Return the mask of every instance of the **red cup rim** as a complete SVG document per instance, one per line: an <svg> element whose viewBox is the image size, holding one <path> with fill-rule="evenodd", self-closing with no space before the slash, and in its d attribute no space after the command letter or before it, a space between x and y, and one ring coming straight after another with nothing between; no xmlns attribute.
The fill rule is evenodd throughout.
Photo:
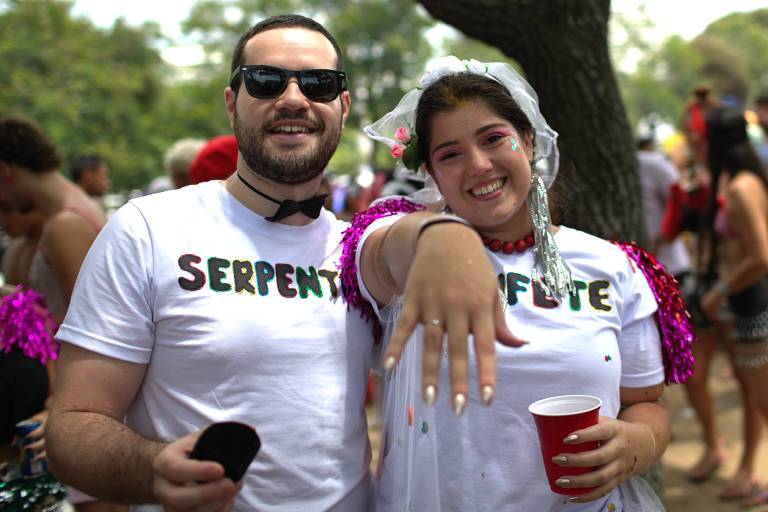
<svg viewBox="0 0 768 512"><path fill-rule="evenodd" d="M593 411L600 408L602 404L602 400L598 397L591 395L562 395L549 397L536 401L529 405L528 409L531 414L538 416L550 417L569 416ZM553 413L546 413L536 412L535 409L547 403L554 404L554 403L563 402L565 403L580 400L597 401L594 405L586 409L575 412Z"/></svg>

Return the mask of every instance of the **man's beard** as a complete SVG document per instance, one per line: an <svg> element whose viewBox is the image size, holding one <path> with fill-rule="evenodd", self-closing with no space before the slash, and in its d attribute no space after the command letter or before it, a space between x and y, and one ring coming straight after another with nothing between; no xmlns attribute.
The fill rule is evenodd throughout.
<svg viewBox="0 0 768 512"><path fill-rule="evenodd" d="M265 138L268 132L263 126L256 128L243 126L240 121L237 110L234 111L234 130L240 153L250 169L258 175L278 183L291 184L296 184L308 182L323 172L334 153L339 143L341 134L341 121L337 124L327 127L324 123L320 122L317 127L317 132L324 133L316 141L315 147L308 150L304 150L302 154L288 150L277 152L267 148ZM283 114L276 117L272 122L285 119L308 120L304 114Z"/></svg>

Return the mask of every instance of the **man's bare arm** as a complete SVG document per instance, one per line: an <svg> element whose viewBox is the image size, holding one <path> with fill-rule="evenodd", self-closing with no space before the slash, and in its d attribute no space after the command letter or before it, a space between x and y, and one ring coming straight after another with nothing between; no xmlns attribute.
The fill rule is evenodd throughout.
<svg viewBox="0 0 768 512"><path fill-rule="evenodd" d="M225 477L223 466L215 462L189 459L189 454L200 432L194 432L168 444L145 439L121 424L125 413L140 387L146 370L146 366L113 359L64 343L58 365L57 387L46 434L48 457L52 472L61 481L105 501L121 503L160 503L169 511L226 511L232 508L237 494L242 487Z"/></svg>
<svg viewBox="0 0 768 512"><path fill-rule="evenodd" d="M165 444L148 440L133 432L122 423L124 415L143 381L146 365L112 359L64 342L58 364L56 389L46 434L46 443L51 470L59 480L96 497L109 501L127 503L144 503L157 501L153 495L153 461Z"/></svg>

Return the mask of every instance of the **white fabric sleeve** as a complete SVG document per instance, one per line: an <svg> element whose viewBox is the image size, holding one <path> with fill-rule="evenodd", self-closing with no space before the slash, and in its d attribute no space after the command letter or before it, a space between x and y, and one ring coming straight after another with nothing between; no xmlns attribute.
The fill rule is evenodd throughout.
<svg viewBox="0 0 768 512"><path fill-rule="evenodd" d="M134 204L128 202L114 214L93 243L81 267L66 316L56 336L59 341L72 344L103 355L126 361L145 364L149 362L154 342L154 329L151 293L153 259L152 246L147 224L142 214Z"/></svg>
<svg viewBox="0 0 768 512"><path fill-rule="evenodd" d="M632 263L627 260L629 269L625 275L625 282L623 286L623 306L621 315L622 327L619 339L619 346L622 368L621 386L631 388L645 387L655 385L664 381L664 369L660 337L654 314L658 308L655 298L642 272Z"/></svg>
<svg viewBox="0 0 768 512"><path fill-rule="evenodd" d="M659 169L661 170L660 176L662 183L662 185L667 192L672 185L680 180L680 176L679 173L673 164L669 160L663 159L658 162Z"/></svg>
<svg viewBox="0 0 768 512"><path fill-rule="evenodd" d="M366 287L363 281L360 269L360 260L363 247L368 238L377 230L391 225L404 216L404 214L396 214L377 219L368 226L359 240L355 256L355 263L357 271L357 279L362 297L370 303L375 313L380 320L387 320L388 315L383 315L380 307L372 296L370 292Z"/></svg>
<svg viewBox="0 0 768 512"><path fill-rule="evenodd" d="M665 159L660 159L657 164L659 170L658 177L659 177L657 193L661 204L665 204L670 194L670 190L673 184L677 183L680 179L680 176L673 164Z"/></svg>

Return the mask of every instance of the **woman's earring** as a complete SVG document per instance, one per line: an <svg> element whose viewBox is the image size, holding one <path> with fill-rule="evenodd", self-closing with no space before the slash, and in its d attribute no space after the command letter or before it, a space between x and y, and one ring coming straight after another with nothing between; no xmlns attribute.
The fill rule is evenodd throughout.
<svg viewBox="0 0 768 512"><path fill-rule="evenodd" d="M511 147L513 151L517 151L519 146L518 147L518 142L516 138L511 138Z"/></svg>
<svg viewBox="0 0 768 512"><path fill-rule="evenodd" d="M533 162L531 162L532 166L531 171L532 184L527 196L527 208L533 225L535 242L533 251L534 255L534 267L531 271L531 280L541 284L547 296L554 297L559 303L568 294L573 293L575 290L570 269L567 264L562 258L551 231L551 222L547 194L547 189Z"/></svg>

